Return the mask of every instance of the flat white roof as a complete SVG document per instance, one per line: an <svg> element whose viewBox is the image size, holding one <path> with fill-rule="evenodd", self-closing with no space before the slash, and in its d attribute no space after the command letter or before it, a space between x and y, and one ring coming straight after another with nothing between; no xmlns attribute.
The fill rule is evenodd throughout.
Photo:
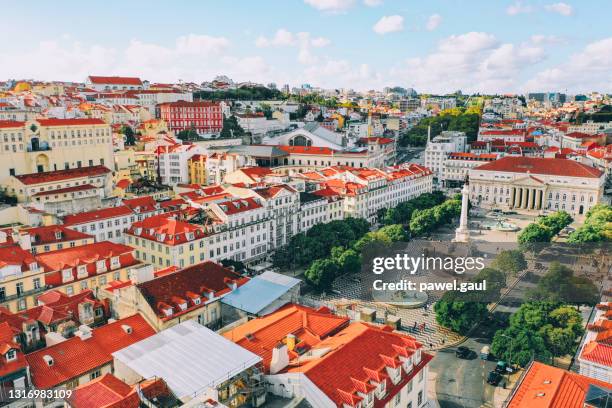
<svg viewBox="0 0 612 408"><path fill-rule="evenodd" d="M156 376L164 379L175 395L180 399L187 397L194 397L210 388L214 388L220 384L261 361L261 357L239 346L222 336L192 320L188 320L114 353L113 357L124 364L144 378L150 378Z"/></svg>

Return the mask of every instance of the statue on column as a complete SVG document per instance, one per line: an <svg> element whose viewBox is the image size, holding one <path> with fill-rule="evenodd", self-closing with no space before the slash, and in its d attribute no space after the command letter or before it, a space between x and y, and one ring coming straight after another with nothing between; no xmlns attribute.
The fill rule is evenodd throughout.
<svg viewBox="0 0 612 408"><path fill-rule="evenodd" d="M462 204L461 209L460 224L456 231L454 242L462 242L466 243L470 241L470 236L468 226L468 218L469 196L469 176L466 174L465 180L463 188L461 192L462 196Z"/></svg>

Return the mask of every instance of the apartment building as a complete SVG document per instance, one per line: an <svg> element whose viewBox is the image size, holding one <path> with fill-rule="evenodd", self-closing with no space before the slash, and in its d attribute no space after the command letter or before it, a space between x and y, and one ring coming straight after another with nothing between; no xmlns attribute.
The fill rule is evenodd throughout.
<svg viewBox="0 0 612 408"><path fill-rule="evenodd" d="M156 117L166 121L170 130L177 133L183 130L188 130L192 129L201 135L211 135L220 133L223 126L223 116L220 103L216 102L195 102L179 101L177 102L163 103L156 106Z"/></svg>
<svg viewBox="0 0 612 408"><path fill-rule="evenodd" d="M477 167L484 163L497 160L499 154L489 153L480 153L482 154L459 152L450 152L443 164L443 168L440 180L445 187L457 187L462 186L468 174L470 169Z"/></svg>
<svg viewBox="0 0 612 408"><path fill-rule="evenodd" d="M452 132L446 131L428 141L424 154L424 165L431 170L436 178L440 179L443 175L444 165L448 154L455 152L467 152L467 137L464 132Z"/></svg>

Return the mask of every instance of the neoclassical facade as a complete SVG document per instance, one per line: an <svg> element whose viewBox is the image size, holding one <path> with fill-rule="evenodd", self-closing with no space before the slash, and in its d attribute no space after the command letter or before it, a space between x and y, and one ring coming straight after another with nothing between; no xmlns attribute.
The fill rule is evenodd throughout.
<svg viewBox="0 0 612 408"><path fill-rule="evenodd" d="M535 213L563 210L573 215L584 214L601 200L605 178L604 174L597 169L568 159L521 157L505 157L499 160L471 169L469 174L470 184L470 199L473 204L483 208L496 209Z"/></svg>

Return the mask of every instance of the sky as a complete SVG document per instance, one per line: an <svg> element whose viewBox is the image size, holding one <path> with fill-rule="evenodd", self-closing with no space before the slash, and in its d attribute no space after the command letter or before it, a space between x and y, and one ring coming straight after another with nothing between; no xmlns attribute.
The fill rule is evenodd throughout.
<svg viewBox="0 0 612 408"><path fill-rule="evenodd" d="M200 0L54 1L3 0L0 14L0 80L21 79L84 81L87 75L114 75L137 76L152 82L209 81L218 75L226 75L234 80L297 86L305 83L325 88L380 89L386 86L411 87L422 93L472 92L491 93L518 93L542 91L558 91L572 94L593 91L612 92L612 1L608 0Z"/></svg>

